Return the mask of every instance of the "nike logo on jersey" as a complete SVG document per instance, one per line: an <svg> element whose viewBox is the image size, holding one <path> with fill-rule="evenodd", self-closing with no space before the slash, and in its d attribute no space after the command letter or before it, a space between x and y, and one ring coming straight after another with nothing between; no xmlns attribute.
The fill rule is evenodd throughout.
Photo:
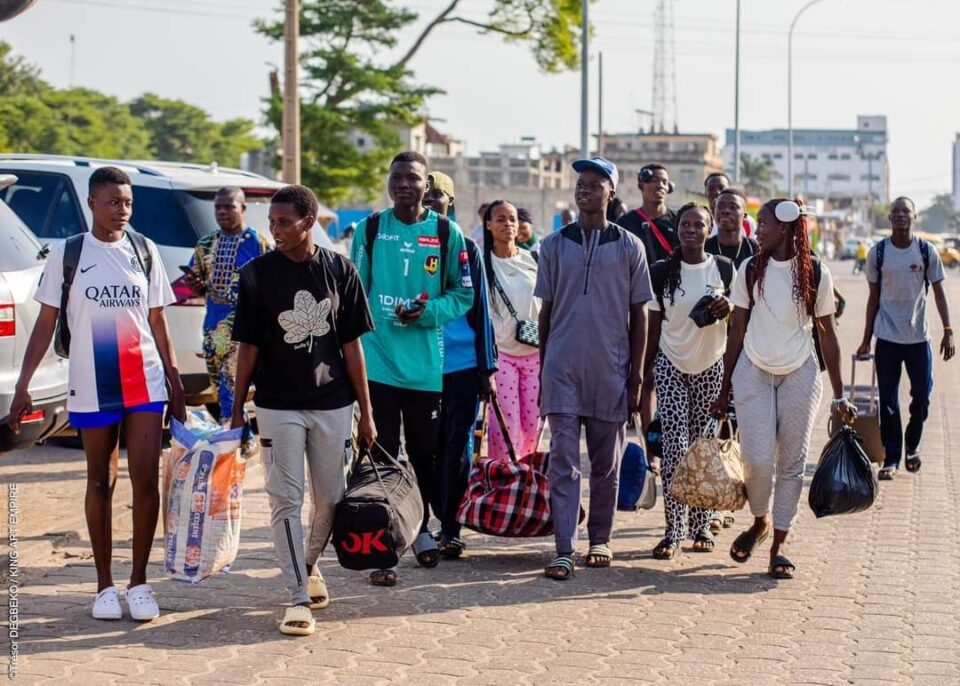
<svg viewBox="0 0 960 686"><path fill-rule="evenodd" d="M97 266L97 264L95 264L87 267L83 268L80 269L80 273L83 274L90 270L91 269Z"/></svg>

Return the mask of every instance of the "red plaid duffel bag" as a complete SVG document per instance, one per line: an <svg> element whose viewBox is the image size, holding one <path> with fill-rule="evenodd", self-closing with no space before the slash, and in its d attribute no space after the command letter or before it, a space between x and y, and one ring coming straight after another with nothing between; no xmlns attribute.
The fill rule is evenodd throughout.
<svg viewBox="0 0 960 686"><path fill-rule="evenodd" d="M474 459L469 478L467 490L458 510L458 520L465 527L484 534L508 537L534 537L553 534L547 473L549 453L536 452L517 459L513 443L504 428L503 433L510 457L509 461L478 457L486 423L480 419L474 441ZM506 426L501 410L494 398L491 402L502 429ZM581 507L581 522L584 515Z"/></svg>

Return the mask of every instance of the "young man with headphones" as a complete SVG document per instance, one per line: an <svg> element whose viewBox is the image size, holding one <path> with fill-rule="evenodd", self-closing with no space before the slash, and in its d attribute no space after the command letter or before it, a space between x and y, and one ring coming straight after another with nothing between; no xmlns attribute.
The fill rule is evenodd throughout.
<svg viewBox="0 0 960 686"><path fill-rule="evenodd" d="M638 175L638 187L641 191L643 200L640 207L621 216L616 223L638 237L643 243L648 264L668 258L679 244L675 223L675 213L666 206L666 196L674 191L674 185L669 179L667 169L659 163L651 163L642 167Z"/></svg>

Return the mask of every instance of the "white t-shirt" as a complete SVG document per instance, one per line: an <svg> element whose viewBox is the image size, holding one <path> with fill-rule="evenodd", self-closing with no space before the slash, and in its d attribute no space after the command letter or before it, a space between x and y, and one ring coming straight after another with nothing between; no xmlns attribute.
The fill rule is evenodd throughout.
<svg viewBox="0 0 960 686"><path fill-rule="evenodd" d="M696 265L681 263L681 281L675 293L673 305L668 294L663 295L665 318L662 322L659 343L660 350L678 370L689 375L702 373L716 363L724 354L727 336L727 320L721 320L707 327L699 328L689 315L695 305L704 295L724 292L723 281L715 259L711 254L704 262ZM652 311L660 311L658 300L654 299L647 304Z"/></svg>
<svg viewBox="0 0 960 686"><path fill-rule="evenodd" d="M800 368L815 351L812 336L813 319L793 298L792 261L780 261L769 259L766 271L763 297L759 296L757 283L753 287L755 303L751 313L742 349L754 365L771 374L786 375ZM835 314L832 277L826 265L821 263L822 273L815 306L815 317ZM746 268L756 257L747 260L741 265L731 299L734 307L750 309L750 299L747 289Z"/></svg>
<svg viewBox="0 0 960 686"><path fill-rule="evenodd" d="M518 248L518 254L511 258L500 258L495 255L491 255L493 271L517 314L519 319L537 321L541 307L541 301L533 295L537 277L537 263L528 251ZM491 293L490 313L496 337L497 348L500 352L515 356L524 356L536 353L537 349L518 342L516 338L517 322L510 313L495 287Z"/></svg>
<svg viewBox="0 0 960 686"><path fill-rule="evenodd" d="M149 286L130 240L126 236L118 242L105 243L87 231L70 294L66 315L71 335L67 410L73 412L111 411L167 400L164 369L149 324L149 309L168 305L175 300L156 246L148 240L152 263ZM51 250L34 300L59 309L63 279L62 267L65 242Z"/></svg>

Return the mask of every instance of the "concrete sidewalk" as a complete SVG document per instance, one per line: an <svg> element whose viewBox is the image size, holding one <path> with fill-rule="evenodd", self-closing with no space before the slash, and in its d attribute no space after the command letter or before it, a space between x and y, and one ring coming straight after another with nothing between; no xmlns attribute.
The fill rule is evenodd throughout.
<svg viewBox="0 0 960 686"><path fill-rule="evenodd" d="M616 556L610 570L579 569L571 581L559 584L541 576L552 550L551 539L513 541L468 534L469 558L427 570L416 567L410 555L403 560L395 589L371 588L364 574L342 570L331 553L320 563L334 599L328 609L315 612L319 628L312 638L283 637L275 629L286 599L269 538L269 512L258 460L247 469L241 551L232 571L198 586L165 581L158 538L150 572L164 615L144 626L131 621L99 622L88 617L96 582L83 522L84 461L80 451L45 447L3 458L0 479L20 483L21 535L29 539L22 559L20 679L27 683L98 684L278 684L289 679L336 684L606 684L682 681L687 684L960 684L960 465L953 454L960 441L960 361L937 363L935 397L923 444L923 471L883 484L877 506L862 514L815 520L804 500L789 552L799 571L795 581L775 582L766 577L766 549L744 566L733 564L726 549L750 518L743 510L711 555L686 552L673 562L655 562L649 553L662 535L662 510L619 515L612 545ZM845 356L859 343L866 289L860 277L849 277L850 263L834 263L838 284L850 303L840 328ZM124 470L115 499L115 577L120 586L129 574L130 496ZM826 401L814 437L809 476L826 437ZM960 316L960 280L952 278L948 290L955 317ZM937 345L941 328L934 312L931 329Z"/></svg>

